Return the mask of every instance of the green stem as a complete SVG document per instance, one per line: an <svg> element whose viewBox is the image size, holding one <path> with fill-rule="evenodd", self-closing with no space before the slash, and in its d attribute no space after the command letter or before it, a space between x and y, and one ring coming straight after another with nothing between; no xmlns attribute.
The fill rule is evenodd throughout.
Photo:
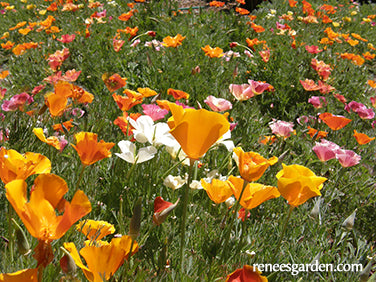
<svg viewBox="0 0 376 282"><path fill-rule="evenodd" d="M279 251L280 246L283 238L286 231L288 222L291 216L292 212L295 207L290 205L288 214L284 223L284 225L279 239L278 241L276 249L275 247L274 257L274 259L276 255Z"/></svg>
<svg viewBox="0 0 376 282"><path fill-rule="evenodd" d="M229 226L226 230L226 232L224 236L225 239L223 248L221 249L223 250L221 259L222 261L227 257L228 249L228 245L231 231L237 215L237 211L239 207L242 196L245 190L245 189L249 183L248 181L244 180L242 190L239 197L234 205L231 209L233 212L233 216L230 221Z"/></svg>
<svg viewBox="0 0 376 282"><path fill-rule="evenodd" d="M181 275L183 274L184 266L184 259L185 233L186 225L187 209L189 197L189 192L190 188L189 187L191 183L192 179L192 172L195 162L195 160L190 159L190 164L188 174L188 180L185 186L184 185L183 204L182 219L181 223L180 244L180 264L181 262L180 271Z"/></svg>
<svg viewBox="0 0 376 282"><path fill-rule="evenodd" d="M82 167L78 180L76 184L75 191L77 191L79 187L79 185L83 177L83 174L86 167L87 166L83 164Z"/></svg>

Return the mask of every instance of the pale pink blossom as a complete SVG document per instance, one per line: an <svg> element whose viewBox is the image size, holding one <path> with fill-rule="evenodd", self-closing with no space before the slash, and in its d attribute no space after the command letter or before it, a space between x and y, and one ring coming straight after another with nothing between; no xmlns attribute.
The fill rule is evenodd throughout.
<svg viewBox="0 0 376 282"><path fill-rule="evenodd" d="M143 104L142 106L144 114L152 118L153 121L156 121L164 118L167 113L168 115L168 110L162 109L157 105L153 104Z"/></svg>
<svg viewBox="0 0 376 282"><path fill-rule="evenodd" d="M252 90L249 86L249 84L230 84L229 88L232 95L239 101L244 101L254 97L254 94Z"/></svg>
<svg viewBox="0 0 376 282"><path fill-rule="evenodd" d="M204 101L211 109L212 110L218 112L224 111L232 109L232 104L228 100L221 98L217 98L211 95L204 100Z"/></svg>
<svg viewBox="0 0 376 282"><path fill-rule="evenodd" d="M57 39L59 41L63 43L68 43L72 42L75 38L76 37L75 34L64 34L66 35L62 35L61 38Z"/></svg>
<svg viewBox="0 0 376 282"><path fill-rule="evenodd" d="M336 157L342 166L343 167L349 167L357 165L360 161L361 160L361 156L355 153L354 151L350 150L337 150Z"/></svg>
<svg viewBox="0 0 376 282"><path fill-rule="evenodd" d="M311 149L316 153L316 154L319 159L324 162L328 160L336 158L336 154L338 150L341 150L339 146L336 144L332 142L328 141L324 139L321 139L321 142L315 142L316 145Z"/></svg>
<svg viewBox="0 0 376 282"><path fill-rule="evenodd" d="M132 44L131 43L130 47L134 47L133 48L140 44L141 42L141 40L139 39L135 39L137 40L134 40Z"/></svg>
<svg viewBox="0 0 376 282"><path fill-rule="evenodd" d="M312 46L306 45L305 47L306 51L312 54L316 54L321 52L324 50L320 49L318 48L320 47L313 45Z"/></svg>
<svg viewBox="0 0 376 282"><path fill-rule="evenodd" d="M283 137L289 137L294 130L293 129L294 124L291 122L289 122L278 120L273 119L273 121L269 123L269 127L271 128L273 134Z"/></svg>
<svg viewBox="0 0 376 282"><path fill-rule="evenodd" d="M369 108L367 108L364 104L356 102L357 101L351 101L350 103L345 106L345 110L349 112L351 110L359 115L360 118L365 119L373 119L375 116L373 109Z"/></svg>
<svg viewBox="0 0 376 282"><path fill-rule="evenodd" d="M258 81L250 80L248 80L249 86L254 94L257 95L261 94L266 90L269 88L270 84Z"/></svg>

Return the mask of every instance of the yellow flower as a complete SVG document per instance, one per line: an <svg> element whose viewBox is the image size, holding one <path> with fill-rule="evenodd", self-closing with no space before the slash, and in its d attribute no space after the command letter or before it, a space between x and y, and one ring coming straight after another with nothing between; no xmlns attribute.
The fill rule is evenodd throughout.
<svg viewBox="0 0 376 282"><path fill-rule="evenodd" d="M12 273L0 274L0 280L1 282L5 281L10 282L21 282L25 281L32 282L38 282L38 268L33 268L35 269L25 269Z"/></svg>
<svg viewBox="0 0 376 282"><path fill-rule="evenodd" d="M83 164L88 166L96 162L105 158L111 157L111 152L109 151L116 143L107 143L102 140L99 143L97 140L97 134L89 132L80 132L76 134L75 133L76 145L71 144L78 153L82 163Z"/></svg>
<svg viewBox="0 0 376 282"><path fill-rule="evenodd" d="M60 142L59 138L55 136L51 136L47 138L45 136L42 128L35 128L34 127L33 132L38 138L38 139L47 144L61 151L62 147L60 143Z"/></svg>
<svg viewBox="0 0 376 282"><path fill-rule="evenodd" d="M231 183L227 181L223 181L216 179L212 179L211 183L207 183L204 179L201 179L201 184L203 188L207 193L209 197L213 202L217 204L225 202L228 198L232 196L233 192L232 193Z"/></svg>
<svg viewBox="0 0 376 282"><path fill-rule="evenodd" d="M229 130L230 125L225 116L215 112L211 112L204 109L197 110L195 109L184 109L180 106L173 103L169 103L170 111L171 109L172 117L167 121L170 128L170 133L173 135L180 145L185 154L191 159L197 160L202 157L219 138Z"/></svg>
<svg viewBox="0 0 376 282"><path fill-rule="evenodd" d="M104 242L100 242L103 244L93 245L87 245L78 252L74 244L75 243L64 243L64 246L70 253L77 266L82 269L87 279L92 282L100 282L109 280L117 270L123 263L124 259L128 258L132 242L130 236L125 235L120 238L113 238L110 243ZM137 242L133 242L132 251L131 256L138 251L138 246ZM85 259L87 266L85 266L80 257L80 254Z"/></svg>
<svg viewBox="0 0 376 282"><path fill-rule="evenodd" d="M259 179L270 165L274 165L278 160L278 158L274 156L270 159L266 159L259 154L254 152L244 152L241 147L234 148L234 152L238 158L238 165L241 177L249 182L255 181Z"/></svg>
<svg viewBox="0 0 376 282"><path fill-rule="evenodd" d="M51 169L51 164L50 160L46 157L40 154L31 152L27 152L23 155L12 149L8 150L3 147L0 150L0 178L5 184L13 180L17 179L21 179L25 180L31 175L36 174L49 173Z"/></svg>
<svg viewBox="0 0 376 282"><path fill-rule="evenodd" d="M80 222L76 225L76 229L82 233L91 241L95 241L100 240L104 237L115 232L115 226L105 221L85 220Z"/></svg>
<svg viewBox="0 0 376 282"><path fill-rule="evenodd" d="M264 202L270 199L279 197L280 194L277 188L273 186L268 186L258 183L248 183L244 190L243 194L240 201L241 206L248 210L252 209L258 206ZM231 187L234 195L238 201L245 181L241 178L230 176L228 181L231 183Z"/></svg>
<svg viewBox="0 0 376 282"><path fill-rule="evenodd" d="M299 165L293 165L287 166L283 164L283 168L276 176L278 180L278 189L281 194L288 202L291 206L295 207L300 205L304 203L309 199L313 197L321 195L320 191L323 187L323 183L327 180L327 178L321 177L316 176L311 170L303 166Z"/></svg>

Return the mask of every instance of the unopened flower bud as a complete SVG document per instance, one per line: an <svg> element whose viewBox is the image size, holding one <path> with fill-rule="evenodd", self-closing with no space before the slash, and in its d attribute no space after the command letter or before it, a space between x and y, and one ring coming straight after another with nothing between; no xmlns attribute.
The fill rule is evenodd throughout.
<svg viewBox="0 0 376 282"><path fill-rule="evenodd" d="M22 229L14 219L12 217L12 220L16 228L15 229L16 243L19 251L22 255L26 255L30 253L31 251L29 243L23 230Z"/></svg>
<svg viewBox="0 0 376 282"><path fill-rule="evenodd" d="M321 198L318 198L316 201L314 206L311 211L310 215L314 217L318 217L320 214L320 210Z"/></svg>
<svg viewBox="0 0 376 282"><path fill-rule="evenodd" d="M68 251L65 248L61 247L60 248L64 253L63 257L60 260L60 264L62 271L66 274L72 274L76 272L77 268L77 267L72 257Z"/></svg>
<svg viewBox="0 0 376 282"><path fill-rule="evenodd" d="M140 227L141 223L142 207L142 198L140 197L135 204L133 211L133 215L131 219L129 232L129 236L134 240L139 236Z"/></svg>
<svg viewBox="0 0 376 282"><path fill-rule="evenodd" d="M370 275L373 264L373 262L371 259L366 266L360 273L359 278L360 278L360 282L373 281L375 280L369 279L369 275Z"/></svg>
<svg viewBox="0 0 376 282"><path fill-rule="evenodd" d="M349 231L351 231L353 229L356 213L357 209L355 209L355 210L350 216L346 218L344 222L342 223L342 227L343 227Z"/></svg>

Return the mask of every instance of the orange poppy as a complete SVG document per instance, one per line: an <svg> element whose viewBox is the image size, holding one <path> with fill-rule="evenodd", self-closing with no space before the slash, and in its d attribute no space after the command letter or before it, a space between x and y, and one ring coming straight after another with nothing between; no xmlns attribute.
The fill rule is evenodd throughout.
<svg viewBox="0 0 376 282"><path fill-rule="evenodd" d="M110 92L113 92L125 86L126 84L126 78L122 78L119 74L116 73L112 75L105 73L102 75L102 80L103 80L106 86Z"/></svg>
<svg viewBox="0 0 376 282"><path fill-rule="evenodd" d="M375 139L375 137L372 137L372 138L365 134L361 133L359 133L355 130L354 129L354 134L352 135L356 138L356 142L357 141L359 145L363 145L368 143Z"/></svg>
<svg viewBox="0 0 376 282"><path fill-rule="evenodd" d="M154 207L153 222L155 225L159 225L163 223L166 219L168 215L172 212L173 209L175 209L180 199L179 197L178 199L174 204L167 201L164 201L162 197L156 197L154 201Z"/></svg>
<svg viewBox="0 0 376 282"><path fill-rule="evenodd" d="M327 125L333 130L337 130L341 129L347 125L347 124L353 120L346 118L342 116L333 115L333 114L327 112L319 115L319 118Z"/></svg>
<svg viewBox="0 0 376 282"><path fill-rule="evenodd" d="M367 80L367 82L372 88L376 88L376 81L372 80Z"/></svg>
<svg viewBox="0 0 376 282"><path fill-rule="evenodd" d="M195 109L183 109L183 107L170 102L169 105L172 115L168 121L168 124L170 128L170 132L175 138L181 146L182 149L190 159L196 160L202 157L217 140L229 130L230 126L225 115L220 114L216 112L211 112L204 109L197 110Z"/></svg>
<svg viewBox="0 0 376 282"><path fill-rule="evenodd" d="M139 95L135 94L136 92L128 90L127 92L127 96L124 96L118 95L115 93L113 93L112 97L117 104L121 111L127 111L136 105L142 103L143 99L142 95Z"/></svg>
<svg viewBox="0 0 376 282"><path fill-rule="evenodd" d="M258 268L253 268L253 266L245 265L244 264L243 268L239 269L236 270L227 276L226 281L227 282L249 281L266 282L268 281L267 277L261 275L261 272L256 269Z"/></svg>
<svg viewBox="0 0 376 282"><path fill-rule="evenodd" d="M34 127L33 132L37 137L38 139L47 144L51 146L60 151L62 151L63 148L61 143L58 137L56 136L51 136L47 138L46 137L43 131L43 128L35 128Z"/></svg>
<svg viewBox="0 0 376 282"><path fill-rule="evenodd" d="M323 184L328 178L320 177L316 176L311 170L303 166L299 165L293 165L287 166L283 164L283 169L277 173L276 177L278 180L278 189L281 195L288 201L289 205L295 207L300 205L304 203L309 199L316 196L320 196L321 194L320 190L323 188Z"/></svg>
<svg viewBox="0 0 376 282"><path fill-rule="evenodd" d="M238 166L241 177L249 182L255 181L259 179L263 174L268 167L278 162L278 158L274 156L270 159L266 159L259 154L254 152L244 152L241 147L234 148L234 152L238 158Z"/></svg>
<svg viewBox="0 0 376 282"><path fill-rule="evenodd" d="M218 47L212 48L211 46L207 45L205 47L201 47L201 48L205 53L205 55L210 57L211 58L216 58L224 56L223 49L222 49Z"/></svg>
<svg viewBox="0 0 376 282"><path fill-rule="evenodd" d="M55 124L54 123L53 128L55 131L59 131L63 133L64 133L65 130L68 131L73 127L72 120L73 122L72 118L71 120L63 122L62 124Z"/></svg>
<svg viewBox="0 0 376 282"><path fill-rule="evenodd" d="M75 133L76 145L71 144L78 154L83 165L87 166L105 158L111 157L110 149L116 144L114 143L107 143L102 140L99 143L97 140L97 134L89 132L80 132L76 134Z"/></svg>
<svg viewBox="0 0 376 282"><path fill-rule="evenodd" d="M241 15L246 15L250 13L251 12L246 9L238 7L237 8L236 6L235 11Z"/></svg>
<svg viewBox="0 0 376 282"><path fill-rule="evenodd" d="M151 89L146 87L147 88L137 88L137 92L138 92L143 95L144 98L149 97L158 95L159 94L155 91Z"/></svg>
<svg viewBox="0 0 376 282"><path fill-rule="evenodd" d="M170 88L167 90L167 94L170 95L172 95L176 100L183 99L187 99L189 98L189 94L183 91Z"/></svg>
<svg viewBox="0 0 376 282"><path fill-rule="evenodd" d="M138 251L138 243L133 241L133 246L132 244L132 240L130 236L125 235L120 238L113 238L110 243L98 240L96 245L87 245L78 252L78 251L73 243L64 243L64 248L68 250L77 266L81 268L88 280L92 282L100 282L109 280L128 257L132 245L132 249L131 256ZM81 261L80 255L85 259L87 266Z"/></svg>
<svg viewBox="0 0 376 282"><path fill-rule="evenodd" d="M88 240L92 241L96 241L100 240L106 236L115 233L115 226L105 221L88 220L84 220L82 221L81 221L76 225L76 229L87 237Z"/></svg>
<svg viewBox="0 0 376 282"><path fill-rule="evenodd" d="M132 10L126 13L121 14L118 18L119 20L123 21L127 21L133 16L133 12Z"/></svg>
<svg viewBox="0 0 376 282"><path fill-rule="evenodd" d="M316 136L315 140L319 139L320 138L325 138L328 134L328 132L323 131L319 131L315 129L310 127L311 126L307 126L308 130L307 134L312 138L315 136Z"/></svg>
<svg viewBox="0 0 376 282"><path fill-rule="evenodd" d="M9 71L7 70L5 70L1 72L0 75L0 80L2 80L6 78L9 74Z"/></svg>
<svg viewBox="0 0 376 282"><path fill-rule="evenodd" d="M127 112L123 112L123 116L119 116L118 118L114 120L114 124L118 126L125 135L128 136L132 134L133 127L129 124L128 119L128 114ZM142 115L139 113L132 113L129 115L131 119L136 120L138 120L136 119Z"/></svg>
<svg viewBox="0 0 376 282"><path fill-rule="evenodd" d="M93 94L92 94L88 92L82 88L76 85L71 86L73 87L71 96L76 102L84 104L88 103L92 103L92 102L94 98Z"/></svg>
<svg viewBox="0 0 376 282"><path fill-rule="evenodd" d="M2 181L6 184L16 179L20 179L25 180L31 175L36 174L49 173L51 170L51 164L50 160L46 157L38 153L27 152L23 155L14 150L10 149L8 150L3 147L0 150L0 177Z"/></svg>
<svg viewBox="0 0 376 282"><path fill-rule="evenodd" d="M206 182L204 179L201 179L201 184L203 188L207 193L209 197L214 203L219 204L224 202L230 197L234 194L231 187L231 183L227 181L223 181L216 179L212 179L211 183Z"/></svg>
<svg viewBox="0 0 376 282"><path fill-rule="evenodd" d="M242 197L240 200L240 205L248 210L252 209L258 206L264 202L270 199L279 197L280 193L276 187L272 186L267 186L263 184L257 183L248 183L244 190ZM244 185L244 180L238 177L230 176L228 180L231 184L230 186L235 197L238 201Z"/></svg>
<svg viewBox="0 0 376 282"><path fill-rule="evenodd" d="M182 41L187 37L180 35L182 34L178 34L174 37L168 36L164 38L163 37L163 41L162 45L166 47L171 47L176 48L178 46L182 45Z"/></svg>
<svg viewBox="0 0 376 282"><path fill-rule="evenodd" d="M265 31L265 28L260 25L254 24L256 23L251 22L251 28L257 33L261 33Z"/></svg>
<svg viewBox="0 0 376 282"><path fill-rule="evenodd" d="M32 269L25 269L12 273L0 274L0 281L15 282L20 282L24 281L33 282L38 282L38 268L34 268Z"/></svg>

